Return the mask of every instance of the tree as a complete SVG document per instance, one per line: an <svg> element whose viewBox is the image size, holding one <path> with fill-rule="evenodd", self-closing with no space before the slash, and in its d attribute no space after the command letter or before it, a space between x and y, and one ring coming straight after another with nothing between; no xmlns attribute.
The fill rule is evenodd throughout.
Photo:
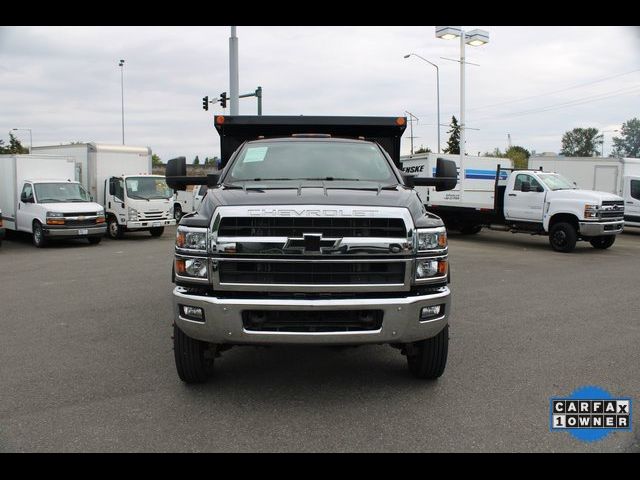
<svg viewBox="0 0 640 480"><path fill-rule="evenodd" d="M614 149L612 155L623 157L640 158L640 119L634 118L624 123L621 128L621 137L613 137L613 145Z"/></svg>
<svg viewBox="0 0 640 480"><path fill-rule="evenodd" d="M421 145L420 148L415 151L415 154L426 153L430 153L432 152L430 148L429 147L425 147Z"/></svg>
<svg viewBox="0 0 640 480"><path fill-rule="evenodd" d="M155 167L159 167L163 165L163 163L160 157L156 154L152 154L152 166Z"/></svg>
<svg viewBox="0 0 640 480"><path fill-rule="evenodd" d="M196 156L193 162L193 165L200 165L200 161L198 156L196 154Z"/></svg>
<svg viewBox="0 0 640 480"><path fill-rule="evenodd" d="M505 152L505 156L513 161L514 168L519 169L524 169L528 168L528 160L530 156L530 152L524 148L520 146L512 146Z"/></svg>
<svg viewBox="0 0 640 480"><path fill-rule="evenodd" d="M598 150L599 134L598 129L590 127L588 128L574 128L573 130L565 132L562 138L562 148L560 154L571 157L589 157L598 154Z"/></svg>
<svg viewBox="0 0 640 480"><path fill-rule="evenodd" d="M456 154L460 154L460 127L455 116L453 116L450 125L451 129L447 132L450 136L448 141L447 146L444 150L444 153Z"/></svg>
<svg viewBox="0 0 640 480"><path fill-rule="evenodd" d="M10 140L8 146L4 146L4 141L0 139L0 153L9 154L24 154L29 153L28 148L22 146L20 140L15 137L12 133L9 133Z"/></svg>
<svg viewBox="0 0 640 480"><path fill-rule="evenodd" d="M485 157L494 157L505 158L506 156L506 154L502 152L501 151L499 147L497 147L491 152L486 152L482 155Z"/></svg>

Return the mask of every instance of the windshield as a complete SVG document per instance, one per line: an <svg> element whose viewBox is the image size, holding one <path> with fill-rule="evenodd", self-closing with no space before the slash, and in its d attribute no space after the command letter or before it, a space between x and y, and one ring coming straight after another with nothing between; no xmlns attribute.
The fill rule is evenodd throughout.
<svg viewBox="0 0 640 480"><path fill-rule="evenodd" d="M164 178L160 177L129 177L125 180L127 197L135 199L167 199L173 197L173 191L168 187Z"/></svg>
<svg viewBox="0 0 640 480"><path fill-rule="evenodd" d="M577 188L574 183L562 176L558 174L552 173L537 173L537 175L544 184L551 190L575 189Z"/></svg>
<svg viewBox="0 0 640 480"><path fill-rule="evenodd" d="M299 141L282 141L251 143L246 146L235 161L228 177L232 181L299 180L338 180L388 182L398 182L379 147L373 143L318 141Z"/></svg>
<svg viewBox="0 0 640 480"><path fill-rule="evenodd" d="M57 183L35 183L35 190L36 198L39 203L72 202L90 202L90 196L82 186L78 183L61 182Z"/></svg>

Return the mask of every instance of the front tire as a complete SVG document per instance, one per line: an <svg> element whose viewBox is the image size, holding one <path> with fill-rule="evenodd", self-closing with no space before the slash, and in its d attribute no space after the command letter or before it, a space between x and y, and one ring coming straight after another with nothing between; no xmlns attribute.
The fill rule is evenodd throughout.
<svg viewBox="0 0 640 480"><path fill-rule="evenodd" d="M174 331L173 338L175 363L179 378L184 382L189 384L196 383L203 383L212 375L215 353L210 347L208 343L189 337L185 334L174 324Z"/></svg>
<svg viewBox="0 0 640 480"><path fill-rule="evenodd" d="M566 253L573 251L575 248L577 240L577 232L572 224L565 222L558 222L551 227L549 234L549 240L550 244L555 251Z"/></svg>
<svg viewBox="0 0 640 480"><path fill-rule="evenodd" d="M43 228L39 221L35 221L33 225L33 244L38 248L44 248L47 244L47 239L45 238Z"/></svg>
<svg viewBox="0 0 640 480"><path fill-rule="evenodd" d="M164 231L164 227L156 227L150 229L150 233L152 237L158 237L162 235Z"/></svg>
<svg viewBox="0 0 640 480"><path fill-rule="evenodd" d="M183 216L183 213L180 205L178 204L177 203L174 207L174 218L176 221L177 224Z"/></svg>
<svg viewBox="0 0 640 480"><path fill-rule="evenodd" d="M615 241L616 237L615 235L610 235L608 236L602 236L593 238L589 240L592 246L597 249L607 249L613 245Z"/></svg>
<svg viewBox="0 0 640 480"><path fill-rule="evenodd" d="M413 352L407 355L408 367L411 374L417 378L424 379L435 379L441 376L445 369L448 355L449 329L448 324L439 334L434 337L428 339L413 343L412 348Z"/></svg>
<svg viewBox="0 0 640 480"><path fill-rule="evenodd" d="M123 234L123 228L119 225L117 220L114 216L110 216L108 220L108 224L107 229L108 234L111 239L118 239L122 238Z"/></svg>

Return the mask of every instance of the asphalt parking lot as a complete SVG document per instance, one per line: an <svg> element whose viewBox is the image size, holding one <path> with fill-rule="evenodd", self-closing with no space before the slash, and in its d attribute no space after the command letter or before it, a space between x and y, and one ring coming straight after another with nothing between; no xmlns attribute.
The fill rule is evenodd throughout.
<svg viewBox="0 0 640 480"><path fill-rule="evenodd" d="M450 235L453 300L449 361L444 376L434 382L418 381L408 374L405 358L388 346L371 346L341 350L294 347L230 349L217 361L215 378L203 386L186 386L176 377L171 340L171 295L170 270L174 227L156 239L145 233L131 234L119 242L106 239L95 247L81 241L69 241L38 250L22 235L5 241L0 248L1 285L0 386L0 451L234 451L376 451L640 451L638 404L634 407L633 431L613 433L601 442L583 443L565 433L549 432L549 397L567 395L582 385L599 385L615 395L640 399L640 319L638 277L640 270L640 229L621 235L611 250L599 251L582 242L571 255L552 252L546 238L485 231L470 237Z"/></svg>

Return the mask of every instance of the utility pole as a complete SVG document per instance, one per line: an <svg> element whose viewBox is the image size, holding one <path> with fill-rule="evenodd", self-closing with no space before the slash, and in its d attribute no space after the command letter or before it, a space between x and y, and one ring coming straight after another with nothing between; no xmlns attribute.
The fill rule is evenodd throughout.
<svg viewBox="0 0 640 480"><path fill-rule="evenodd" d="M511 141L511 137L510 133L506 134L508 135L508 149L510 149L512 145Z"/></svg>
<svg viewBox="0 0 640 480"><path fill-rule="evenodd" d="M124 103L123 82L123 66L126 60L122 59L121 59L119 63L119 66L121 70L121 101L122 123L122 145L126 144L125 143L124 134Z"/></svg>
<svg viewBox="0 0 640 480"><path fill-rule="evenodd" d="M413 131L413 124L414 118L416 121L420 120L416 116L411 113L412 112L405 111L410 117L409 116L410 129L410 133L411 151L411 155L415 154L414 153L414 143L413 141L415 137L414 138Z"/></svg>
<svg viewBox="0 0 640 480"><path fill-rule="evenodd" d="M238 62L239 64L238 55L238 39L236 35L236 26L231 26L231 35L229 39L229 57L230 79L230 115L239 115L239 83Z"/></svg>

